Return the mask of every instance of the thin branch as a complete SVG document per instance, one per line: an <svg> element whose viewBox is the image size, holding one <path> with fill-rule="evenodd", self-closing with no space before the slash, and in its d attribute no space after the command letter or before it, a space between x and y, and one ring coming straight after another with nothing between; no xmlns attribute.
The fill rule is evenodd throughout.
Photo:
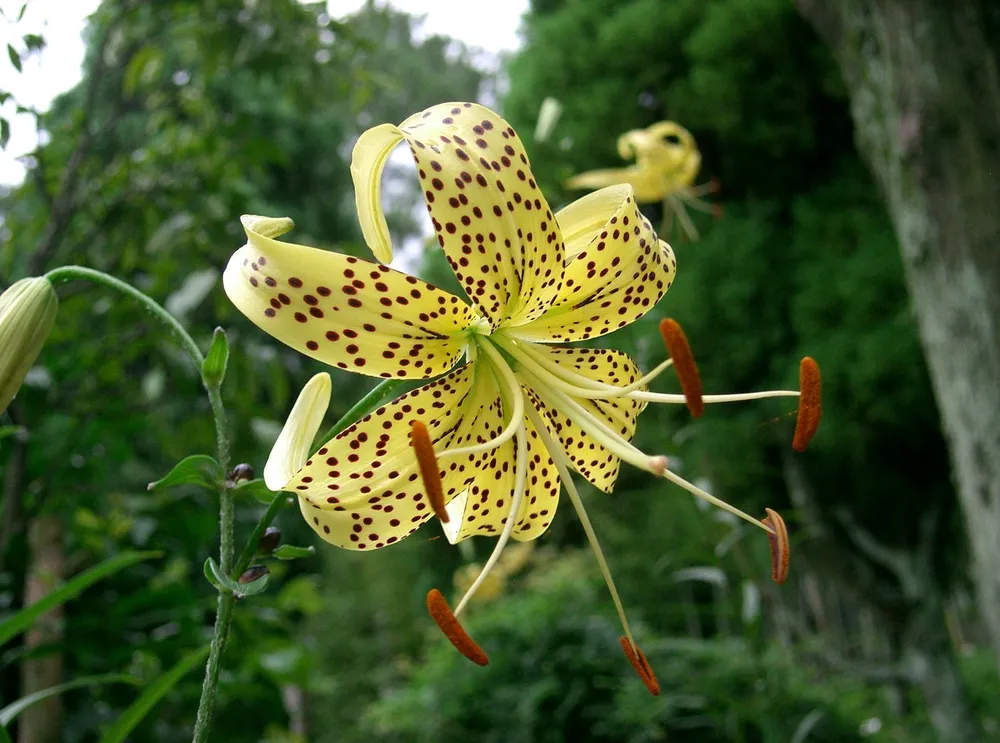
<svg viewBox="0 0 1000 743"><path fill-rule="evenodd" d="M105 27L95 52L95 66L89 73L83 109L81 134L67 162L58 191L51 199L50 217L37 249L28 260L28 274L33 275L40 272L65 235L77 204L77 193L81 166L91 147L94 133L93 120L100 84L108 70L106 51L113 35L133 6L130 1L122 5L120 11ZM108 126L113 126L113 120Z"/></svg>

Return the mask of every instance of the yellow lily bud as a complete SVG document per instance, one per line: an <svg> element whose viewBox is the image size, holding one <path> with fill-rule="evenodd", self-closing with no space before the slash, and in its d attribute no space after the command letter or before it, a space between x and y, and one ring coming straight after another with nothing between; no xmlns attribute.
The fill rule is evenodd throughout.
<svg viewBox="0 0 1000 743"><path fill-rule="evenodd" d="M18 280L0 296L0 412L6 409L20 387L28 371L34 363L46 341L58 311L58 298L50 281L42 276Z"/></svg>

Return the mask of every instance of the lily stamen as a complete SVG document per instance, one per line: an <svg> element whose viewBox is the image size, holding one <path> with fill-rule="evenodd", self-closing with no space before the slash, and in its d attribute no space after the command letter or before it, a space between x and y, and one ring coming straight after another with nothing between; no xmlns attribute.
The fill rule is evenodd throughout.
<svg viewBox="0 0 1000 743"><path fill-rule="evenodd" d="M438 458L453 457L480 453L494 450L514 437L519 427L523 426L524 410L524 400L518 381L497 351L488 343L476 344L491 358L493 368L499 371L511 401L511 417L504 429L499 435L483 443L436 452ZM500 364L496 363L499 358Z"/></svg>
<svg viewBox="0 0 1000 743"><path fill-rule="evenodd" d="M822 412L821 389L821 379L818 364L810 357L804 357L800 364L800 386L801 394L795 431L793 439L793 449L800 452L805 451L819 424Z"/></svg>
<svg viewBox="0 0 1000 743"><path fill-rule="evenodd" d="M767 515L763 522L773 528L773 532L768 535L771 549L772 561L772 580L778 584L783 584L787 578L789 565L790 547L786 525L782 517L773 509L765 508Z"/></svg>
<svg viewBox="0 0 1000 743"><path fill-rule="evenodd" d="M433 589L427 593L427 605L430 615L442 632L457 650L468 659L481 666L486 666L489 662L487 654L482 649L467 633L450 608L446 600L438 589Z"/></svg>
<svg viewBox="0 0 1000 743"><path fill-rule="evenodd" d="M546 395L548 402L570 418L598 443L621 459L638 468L669 480L696 496L770 533L770 528L752 516L701 489L667 469L665 457L647 455L610 429L577 403L559 391L549 388L528 370L522 370L526 377L532 378L533 388Z"/></svg>
<svg viewBox="0 0 1000 743"><path fill-rule="evenodd" d="M418 466L430 504L437 518L444 523L448 523L450 519L445 507L442 481L432 442L426 427L420 420L414 420L411 424L411 442L416 455Z"/></svg>
<svg viewBox="0 0 1000 743"><path fill-rule="evenodd" d="M660 686L648 661L638 646L631 642L628 637L622 636L620 639L621 646L627 658L639 677L652 695L659 696L660 692Z"/></svg>
<svg viewBox="0 0 1000 743"><path fill-rule="evenodd" d="M528 408L528 415L552 458L558 473L586 535L590 546L596 558L603 577L610 593L628 642L634 645L634 639L625 614L624 608L597 537L582 501L570 474L568 464L562 451L553 441L539 415L534 409Z"/></svg>
<svg viewBox="0 0 1000 743"><path fill-rule="evenodd" d="M687 406L693 418L697 418L701 416L704 410L704 402L702 398L702 386L696 363L685 335L679 324L671 318L665 318L660 322L659 329L678 376Z"/></svg>

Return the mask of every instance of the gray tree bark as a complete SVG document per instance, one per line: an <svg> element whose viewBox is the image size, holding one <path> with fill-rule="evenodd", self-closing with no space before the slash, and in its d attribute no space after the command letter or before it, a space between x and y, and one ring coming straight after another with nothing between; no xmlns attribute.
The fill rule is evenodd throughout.
<svg viewBox="0 0 1000 743"><path fill-rule="evenodd" d="M954 480L966 523L980 614L1000 667L1000 73L1000 4L993 0L795 0L798 7L834 51L849 90L857 146L883 191L899 242L909 288L949 448Z"/></svg>

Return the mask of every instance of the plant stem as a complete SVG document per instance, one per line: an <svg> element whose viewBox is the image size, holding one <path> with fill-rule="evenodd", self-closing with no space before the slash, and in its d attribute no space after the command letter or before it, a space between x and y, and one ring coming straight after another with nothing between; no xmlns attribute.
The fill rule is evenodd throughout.
<svg viewBox="0 0 1000 743"><path fill-rule="evenodd" d="M217 693L222 656L228 637L235 598L232 593L220 589L217 602L217 612L196 720L192 743L203 743L208 740ZM227 476L219 485L220 511L220 558L219 565L224 574L231 575L234 552L234 508L230 482ZM211 406L216 432L218 460L224 473L229 471L230 444L226 428L225 412L219 385L205 384Z"/></svg>
<svg viewBox="0 0 1000 743"><path fill-rule="evenodd" d="M128 283L97 270L79 266L63 266L48 272L45 276L52 284L78 279L85 280L111 288L135 300L164 325L171 334L191 357L200 372L204 356L192 338L176 319L154 300Z"/></svg>
<svg viewBox="0 0 1000 743"><path fill-rule="evenodd" d="M237 576L247 569L256 554L259 541L264 532L271 524L279 511L288 504L288 499L286 494L279 492L274 497L264 513L259 520L249 538L236 564L233 574Z"/></svg>
<svg viewBox="0 0 1000 743"><path fill-rule="evenodd" d="M153 299L129 284L105 273L81 266L64 266L49 272L46 276L53 283L78 279L86 280L114 289L139 303L148 312L163 324L193 360L200 374L203 370L204 356L191 336L175 318ZM235 597L230 592L219 590L217 612L196 720L193 740L197 743L207 742L214 710L221 665L221 657L228 637ZM227 574L231 573L234 553L234 510L230 484L227 478L219 483L220 513L220 567ZM229 471L230 443L226 427L225 411L219 385L206 384L202 379L208 395L215 427L218 461L224 473Z"/></svg>

